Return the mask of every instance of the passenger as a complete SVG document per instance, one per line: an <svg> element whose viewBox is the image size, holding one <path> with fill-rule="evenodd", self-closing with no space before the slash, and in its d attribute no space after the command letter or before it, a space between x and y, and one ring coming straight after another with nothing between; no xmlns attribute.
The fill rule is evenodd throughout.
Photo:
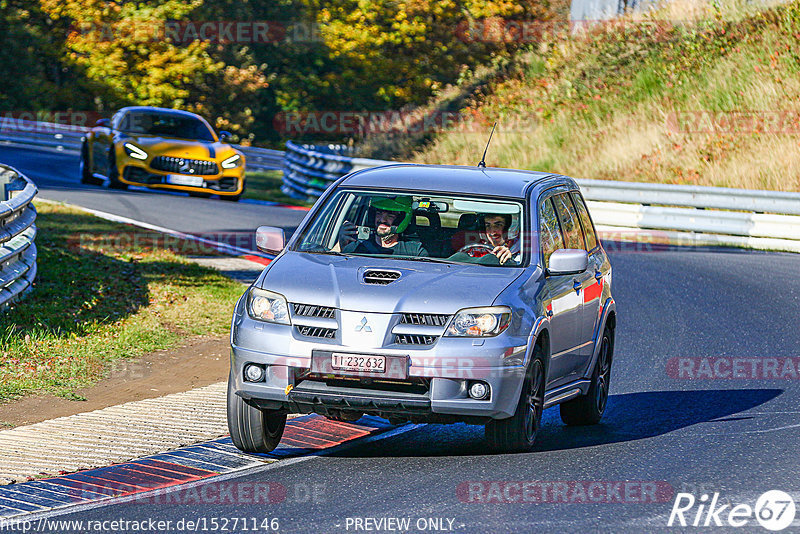
<svg viewBox="0 0 800 534"><path fill-rule="evenodd" d="M510 261L514 264L518 264L521 259L519 240L508 237L508 230L511 225L512 219L511 214L478 214L478 224L485 231L477 233L477 239L459 249L459 251L449 258L456 261L471 261L467 258L480 258L478 263L503 265Z"/></svg>
<svg viewBox="0 0 800 534"><path fill-rule="evenodd" d="M408 227L413 217L412 198L402 196L393 198L380 197L371 199L371 205L375 212L373 231L368 239L357 239L358 226L345 220L340 231L339 244L343 253L392 255L401 256L420 256L427 257L429 254L420 241L402 234Z"/></svg>
<svg viewBox="0 0 800 534"><path fill-rule="evenodd" d="M481 236L480 243L494 247L491 253L498 257L501 265L512 259L516 262L519 262L521 258L519 241L517 239L508 237L508 231L512 222L512 216L509 214L484 214L478 218L482 221L485 233Z"/></svg>

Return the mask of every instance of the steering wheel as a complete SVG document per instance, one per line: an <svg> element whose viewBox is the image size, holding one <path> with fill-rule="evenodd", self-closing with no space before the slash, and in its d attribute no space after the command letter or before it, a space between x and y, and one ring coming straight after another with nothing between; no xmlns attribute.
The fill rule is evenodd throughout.
<svg viewBox="0 0 800 534"><path fill-rule="evenodd" d="M468 244L462 247L458 251L458 253L465 253L471 257L479 258L491 253L494 249L494 247L486 244L478 243Z"/></svg>

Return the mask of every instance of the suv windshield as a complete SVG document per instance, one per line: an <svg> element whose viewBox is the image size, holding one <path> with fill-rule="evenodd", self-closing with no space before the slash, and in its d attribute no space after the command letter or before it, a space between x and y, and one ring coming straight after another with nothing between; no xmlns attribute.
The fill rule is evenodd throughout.
<svg viewBox="0 0 800 534"><path fill-rule="evenodd" d="M524 246L520 229L524 227L522 204L517 202L473 197L437 196L413 193L340 191L332 197L305 228L293 250L303 252L357 255L376 257L393 257L406 260L469 263L498 267L516 267L521 265Z"/></svg>
<svg viewBox="0 0 800 534"><path fill-rule="evenodd" d="M120 124L120 130L127 133L169 137L214 142L214 134L204 122L194 117L178 114L139 111L126 113Z"/></svg>

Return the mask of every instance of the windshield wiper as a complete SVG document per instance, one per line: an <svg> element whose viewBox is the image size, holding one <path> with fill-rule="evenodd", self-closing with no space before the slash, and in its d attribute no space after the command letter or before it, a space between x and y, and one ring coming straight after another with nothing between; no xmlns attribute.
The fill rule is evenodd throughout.
<svg viewBox="0 0 800 534"><path fill-rule="evenodd" d="M451 264L458 263L456 262L448 261L442 258L436 258L424 256L413 256L393 255L371 254L350 254L354 256L387 259L392 259L408 261L421 261L437 263Z"/></svg>
<svg viewBox="0 0 800 534"><path fill-rule="evenodd" d="M322 255L342 256L346 256L345 254L331 250L326 251L324 250L297 250L297 252Z"/></svg>

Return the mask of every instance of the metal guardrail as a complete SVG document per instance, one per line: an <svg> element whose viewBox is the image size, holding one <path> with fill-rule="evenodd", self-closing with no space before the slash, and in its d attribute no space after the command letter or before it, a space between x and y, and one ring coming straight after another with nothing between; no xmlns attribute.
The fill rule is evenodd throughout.
<svg viewBox="0 0 800 534"><path fill-rule="evenodd" d="M667 231L671 239L685 244L736 246L800 252L800 193L766 191L711 187L674 185L579 179L578 183L589 204L593 219L599 228L613 235L617 230L632 229ZM286 142L283 192L295 198L314 201L334 180L343 175L360 169L398 163L392 161L351 158L332 147L317 147ZM641 239L652 239L653 235L642 235Z"/></svg>
<svg viewBox="0 0 800 534"><path fill-rule="evenodd" d="M4 309L31 289L37 272L36 261L37 250L34 242L37 230L35 225L36 211L31 203L37 192L36 186L26 177L11 167L0 164L0 309Z"/></svg>
<svg viewBox="0 0 800 534"><path fill-rule="evenodd" d="M358 170L396 163L396 162L351 157L349 147L338 145L319 146L307 145L300 145L287 141L284 163L284 173L282 191L293 198L303 200L312 201L321 195L330 184L342 176Z"/></svg>
<svg viewBox="0 0 800 534"><path fill-rule="evenodd" d="M53 123L26 121L14 119L0 121L0 145L4 145L31 147L38 149L76 155L80 154L82 140L90 128ZM283 151L237 145L232 145L245 155L247 170L252 171L277 170L283 169Z"/></svg>

